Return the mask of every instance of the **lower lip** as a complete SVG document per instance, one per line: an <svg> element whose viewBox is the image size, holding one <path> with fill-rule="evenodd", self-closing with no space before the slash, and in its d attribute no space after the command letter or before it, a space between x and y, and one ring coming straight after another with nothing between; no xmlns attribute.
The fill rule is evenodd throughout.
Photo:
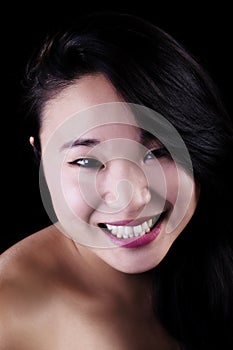
<svg viewBox="0 0 233 350"><path fill-rule="evenodd" d="M148 233L147 233L142 236L137 237L135 238L125 239L121 239L114 236L110 234L111 235L110 238L115 244L124 248L137 248L148 244L154 240L158 235L161 229L162 221L162 219L153 229L153 230Z"/></svg>

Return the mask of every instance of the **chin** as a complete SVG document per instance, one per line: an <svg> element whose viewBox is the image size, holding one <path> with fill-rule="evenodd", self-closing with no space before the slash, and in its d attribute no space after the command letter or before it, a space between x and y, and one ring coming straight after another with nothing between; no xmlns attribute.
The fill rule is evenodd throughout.
<svg viewBox="0 0 233 350"><path fill-rule="evenodd" d="M92 251L103 263L107 265L111 268L118 271L129 274L137 274L147 272L158 266L165 257L170 249L174 240L168 242L163 239L158 242L153 242L140 248L131 248L117 247L109 249L93 249Z"/></svg>

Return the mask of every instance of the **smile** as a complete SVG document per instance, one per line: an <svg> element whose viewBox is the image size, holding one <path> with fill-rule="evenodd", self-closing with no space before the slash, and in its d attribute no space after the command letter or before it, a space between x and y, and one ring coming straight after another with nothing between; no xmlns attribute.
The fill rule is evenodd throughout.
<svg viewBox="0 0 233 350"><path fill-rule="evenodd" d="M140 237L150 232L153 228L154 226L159 220L164 213L160 213L154 217L139 224L134 226L130 224L122 225L105 224L101 223L99 226L107 231L117 238L123 239L127 239L131 238Z"/></svg>

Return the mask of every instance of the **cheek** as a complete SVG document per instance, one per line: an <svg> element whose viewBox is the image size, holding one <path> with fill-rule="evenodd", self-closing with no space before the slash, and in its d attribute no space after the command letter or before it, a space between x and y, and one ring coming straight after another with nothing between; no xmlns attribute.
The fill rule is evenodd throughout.
<svg viewBox="0 0 233 350"><path fill-rule="evenodd" d="M174 162L172 163L167 164L163 167L166 185L166 198L169 203L173 205L174 205L177 199L179 191L180 185L180 179L178 169L175 163Z"/></svg>
<svg viewBox="0 0 233 350"><path fill-rule="evenodd" d="M179 231L187 224L194 212L196 207L197 202L196 191L196 186L193 177L189 174L183 169L178 166L172 171L167 171L166 175L167 185L167 190L168 192L167 199L172 206L172 210L167 224L166 231L168 233Z"/></svg>
<svg viewBox="0 0 233 350"><path fill-rule="evenodd" d="M177 201L183 201L187 202L188 198L191 199L193 194L194 188L194 181L192 176L188 174L185 170L175 163L171 162L164 165L163 166L163 172L165 180L166 186L166 197L167 201L173 205L177 204Z"/></svg>
<svg viewBox="0 0 233 350"><path fill-rule="evenodd" d="M160 165L150 169L147 174L147 178L149 179L149 183L150 187L154 192L156 194L171 204L174 205L178 195L179 187L179 177L177 167L175 163L170 161L163 161Z"/></svg>
<svg viewBox="0 0 233 350"><path fill-rule="evenodd" d="M61 190L63 194L65 202L72 212L77 216L82 219L87 219L90 214L93 210L91 206L88 203L85 197L85 190L89 187L85 184L81 185L79 175L79 171L76 169L63 169L61 173Z"/></svg>
<svg viewBox="0 0 233 350"><path fill-rule="evenodd" d="M81 219L83 221L88 222L92 209L87 203L80 188L78 173L78 168L70 168L60 162L55 162L52 164L44 161L44 172L52 203L55 212L60 222L61 221L73 221L77 219ZM49 213L49 209L46 203L46 194L43 194L44 191L40 191L42 192L42 198L47 211Z"/></svg>

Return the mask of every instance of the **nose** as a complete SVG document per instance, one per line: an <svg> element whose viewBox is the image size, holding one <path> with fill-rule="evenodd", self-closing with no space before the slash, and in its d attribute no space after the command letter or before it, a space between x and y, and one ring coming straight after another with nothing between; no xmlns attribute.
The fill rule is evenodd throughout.
<svg viewBox="0 0 233 350"><path fill-rule="evenodd" d="M126 159L115 159L107 162L106 167L100 174L99 172L97 183L98 191L105 204L109 209L118 211L125 210L129 216L141 210L150 202L151 198L147 179L143 171L138 164Z"/></svg>

